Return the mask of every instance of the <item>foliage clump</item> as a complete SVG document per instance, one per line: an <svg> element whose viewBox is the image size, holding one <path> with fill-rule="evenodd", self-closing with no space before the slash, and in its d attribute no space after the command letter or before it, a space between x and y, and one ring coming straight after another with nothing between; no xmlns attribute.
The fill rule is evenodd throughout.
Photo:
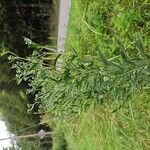
<svg viewBox="0 0 150 150"><path fill-rule="evenodd" d="M110 58L106 58L101 49L97 46L97 53L98 55L96 59L98 61L93 61L94 57L88 56L84 59L80 59L74 49L72 54L68 60L64 60L63 68L59 71L53 65L50 67L44 67L44 63L42 55L35 51L32 56L28 58L24 61L18 60L13 67L17 69L17 74L16 76L19 82L23 80L31 82L28 85L32 88L27 91L36 93L36 101L42 104L47 111L51 111L60 116L64 113L78 113L83 110L92 103L99 104L105 104L112 100L113 102L117 102L117 104L121 105L135 92L142 89L149 89L150 85L149 79L150 75L150 56L145 53L142 42L139 38L136 42L137 49L139 52L137 56L133 57L129 56L123 44L119 40L118 42L120 49L120 55Z"/></svg>
<svg viewBox="0 0 150 150"><path fill-rule="evenodd" d="M34 104L35 108L31 111L28 111L32 106L34 102L34 95L32 94L25 96L25 90L27 87L27 83L23 82L18 86L14 77L15 73L15 70L11 69L11 64L7 58L8 55L3 56L9 51L15 55L19 56L24 57L32 53L32 49L27 47L24 42L24 37L27 37L38 43L45 44L49 44L51 41L49 37L51 36L53 30L55 30L56 21L55 16L56 10L53 1L54 0L0 0L0 57L0 74L0 111L2 116L6 122L8 128L13 134L20 135L26 134L37 133L40 129L46 126L39 125L31 129L20 132L19 131L25 128L31 127L33 125L40 123L40 117L39 113L37 113L38 109L38 105ZM44 149L45 144L39 143L39 140L34 140L28 139L26 140L21 140L17 141L18 146L22 147L22 149ZM50 143L46 144L50 147ZM36 112L37 114L32 114Z"/></svg>
<svg viewBox="0 0 150 150"><path fill-rule="evenodd" d="M28 93L35 93L35 102L39 104L41 108L48 116L52 115L53 119L47 122L54 120L54 124L63 123L68 127L63 126L60 130L65 130L60 136L63 140L60 147L65 146L66 141L70 149L76 148L80 149L92 149L94 144L95 148L118 149L145 149L149 148L149 135L147 131L149 130L149 118L148 113L149 99L150 77L149 32L149 2L146 0L135 1L117 0L100 0L102 1L92 0L89 1L83 0L72 2L71 18L69 28L69 34L66 54L65 52L64 62L61 70L57 70L55 65L60 54L49 48L38 45L27 39L27 44L35 50L32 56L24 59L15 57L10 58L16 62L13 66L16 70L16 77L19 83L23 80L29 83ZM91 105L95 107L86 115L87 110ZM43 49L49 53L42 53ZM141 120L145 122L146 126L142 124ZM53 137L58 141L57 137ZM53 144L58 146L58 143ZM54 66L50 63L53 62Z"/></svg>

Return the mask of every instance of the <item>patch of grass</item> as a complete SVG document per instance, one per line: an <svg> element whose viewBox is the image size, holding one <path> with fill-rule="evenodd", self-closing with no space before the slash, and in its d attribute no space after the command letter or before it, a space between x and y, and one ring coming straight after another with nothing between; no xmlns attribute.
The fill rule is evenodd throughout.
<svg viewBox="0 0 150 150"><path fill-rule="evenodd" d="M96 55L96 49L99 45L108 55L112 55L117 54L119 50L116 46L116 41L118 38L122 40L127 48L131 53L135 53L134 41L139 35L142 36L145 50L149 52L150 47L150 43L149 39L150 37L149 33L150 29L150 8L149 10L150 2L142 0L140 1L131 0L129 1L125 0L119 1L121 0L99 0L101 1L93 0L88 1L84 0L75 0L77 1L72 1L72 5L70 17L70 22L68 32L68 38L66 54L70 53L70 47L72 47L80 53L83 57L88 54L92 55Z"/></svg>
<svg viewBox="0 0 150 150"><path fill-rule="evenodd" d="M137 54L134 40L140 35L142 38L146 53L150 53L150 43L149 39L150 21L149 17L150 12L149 8L150 4L149 1L141 0L142 1L129 0L131 1L123 0L122 1L116 0L99 0L101 1L93 0L77 0L72 2L72 6L71 10L69 27L68 32L68 37L66 47L65 57L68 57L72 51L72 49L76 50L80 57L83 58L90 56L98 55L96 51L97 47L101 47L105 53L109 56L113 57L114 55L119 54L119 50L116 44L116 39L121 39L125 45L126 49L132 56ZM93 107L88 110L77 117L72 118L71 121L65 120L60 122L57 127L61 131L62 131L67 142L69 150L139 150L146 150L150 149L150 113L149 109L150 105L150 93L145 90L133 94L134 96L126 101L123 107L118 111L112 114L113 107L113 103L103 106L99 106Z"/></svg>
<svg viewBox="0 0 150 150"><path fill-rule="evenodd" d="M150 149L150 110L149 112L150 103L149 99L150 93L148 92L141 92L135 94L129 102L127 102L125 106L117 112L113 113L112 112L111 106L103 107L92 107L86 112L80 115L79 119L75 117L70 121L66 123L65 121L61 122L59 126L59 130L63 132L68 145L68 150L146 150Z"/></svg>

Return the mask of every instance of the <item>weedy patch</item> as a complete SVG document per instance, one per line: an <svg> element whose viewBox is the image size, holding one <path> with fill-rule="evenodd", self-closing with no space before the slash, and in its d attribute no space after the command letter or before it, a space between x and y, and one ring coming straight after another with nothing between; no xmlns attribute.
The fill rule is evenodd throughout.
<svg viewBox="0 0 150 150"><path fill-rule="evenodd" d="M107 58L104 54L100 47L97 47L97 61L94 62L92 56L88 59L82 59L78 57L78 53L73 49L72 54L68 60L64 60L64 63L60 71L55 70L55 65L44 67L44 63L42 55L39 52L35 51L32 56L27 58L26 60L18 59L12 57L12 60L16 60L16 64L12 67L17 70L16 75L19 82L24 80L29 82L29 87L31 87L28 92L36 93L36 101L42 104L47 111L52 111L57 115L61 117L64 114L78 113L81 111L85 111L88 106L92 103L94 103L97 105L108 103L111 101L117 103L118 105L114 111L120 108L126 100L130 98L134 92L144 89L149 89L150 85L149 79L150 77L150 56L145 53L143 45L141 40L137 38L136 46L139 51L138 55L135 57L130 56L126 51L126 49L119 39L118 42L118 46L120 49L120 54L112 58ZM30 41L29 46L36 46L38 50L42 50L43 48ZM57 52L53 51L53 57L55 54L56 62L59 55Z"/></svg>

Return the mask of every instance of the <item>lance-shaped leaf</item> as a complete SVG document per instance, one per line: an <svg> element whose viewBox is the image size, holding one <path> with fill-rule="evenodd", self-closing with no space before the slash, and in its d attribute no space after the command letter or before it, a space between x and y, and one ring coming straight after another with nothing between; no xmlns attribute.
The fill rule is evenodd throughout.
<svg viewBox="0 0 150 150"><path fill-rule="evenodd" d="M98 48L98 52L100 60L100 61L106 65L109 65L109 62L100 48L99 46Z"/></svg>
<svg viewBox="0 0 150 150"><path fill-rule="evenodd" d="M148 55L145 53L143 43L140 37L138 37L138 39L136 41L136 45L140 51L141 56L144 58L148 58Z"/></svg>
<svg viewBox="0 0 150 150"><path fill-rule="evenodd" d="M71 49L74 55L77 57L78 55L77 51L72 47L71 48Z"/></svg>
<svg viewBox="0 0 150 150"><path fill-rule="evenodd" d="M120 50L122 58L127 62L130 62L130 58L127 53L126 54L125 48L121 41L121 39L120 41L118 38L117 43L120 47L121 49Z"/></svg>

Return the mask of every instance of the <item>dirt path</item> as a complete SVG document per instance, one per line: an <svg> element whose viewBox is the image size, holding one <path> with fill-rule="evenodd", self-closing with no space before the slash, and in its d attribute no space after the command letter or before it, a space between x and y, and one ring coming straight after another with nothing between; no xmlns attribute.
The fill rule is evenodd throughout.
<svg viewBox="0 0 150 150"><path fill-rule="evenodd" d="M69 15L71 3L71 0L60 0L60 4L59 17L59 21L58 34L57 49L58 52L63 52L65 48L65 42L67 35L67 28L69 19Z"/></svg>

